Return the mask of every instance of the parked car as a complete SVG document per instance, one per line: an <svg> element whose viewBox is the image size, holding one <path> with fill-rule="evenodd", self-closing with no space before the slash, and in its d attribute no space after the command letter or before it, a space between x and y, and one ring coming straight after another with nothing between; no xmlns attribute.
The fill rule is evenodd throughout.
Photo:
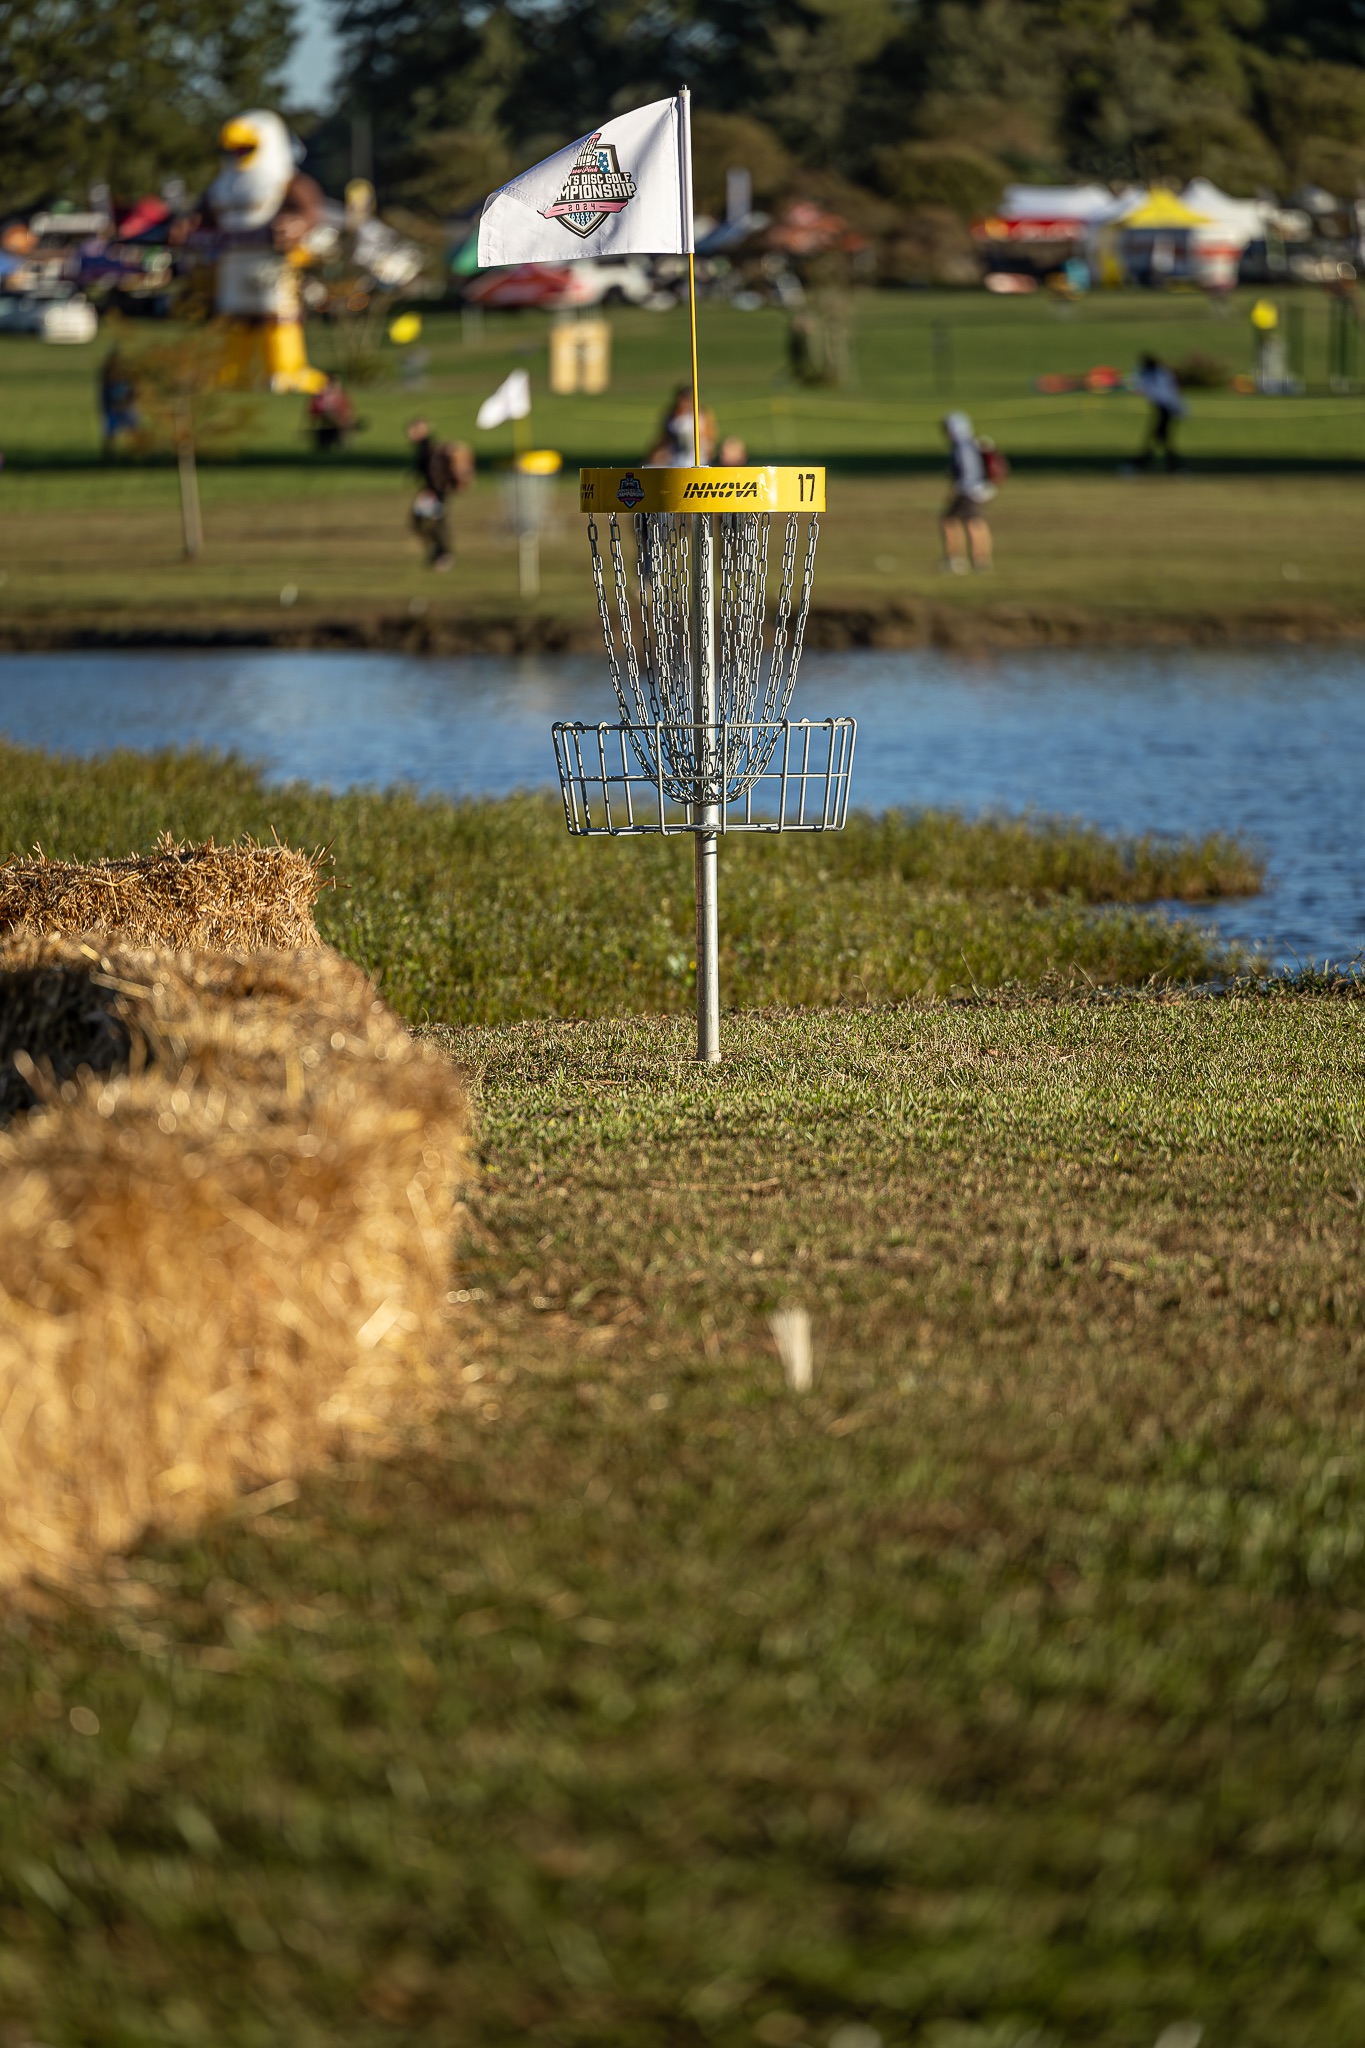
<svg viewBox="0 0 1365 2048"><path fill-rule="evenodd" d="M562 265L528 264L483 271L465 281L462 292L464 303L489 309L576 308L630 304L661 310L675 305L674 295L657 289L646 261L625 257L611 262L585 259Z"/></svg>
<svg viewBox="0 0 1365 2048"><path fill-rule="evenodd" d="M79 292L69 290L48 293L0 291L0 332L36 336L49 343L82 344L92 341L98 330L98 317L94 306Z"/></svg>

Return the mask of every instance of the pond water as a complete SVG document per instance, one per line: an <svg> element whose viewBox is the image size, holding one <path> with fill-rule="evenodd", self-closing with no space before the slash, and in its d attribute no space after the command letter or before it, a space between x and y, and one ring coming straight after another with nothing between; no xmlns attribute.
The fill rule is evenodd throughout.
<svg viewBox="0 0 1365 2048"><path fill-rule="evenodd" d="M927 806L1065 814L1127 832L1235 830L1258 842L1270 861L1266 894L1206 913L1223 932L1267 944L1280 963L1352 958L1365 944L1365 855L1360 796L1365 783L1365 655L1353 651L1273 649L1227 652L1185 650L1021 653L970 659L928 652L807 656L793 715L853 714L860 721L853 802L864 809ZM553 784L552 720L612 718L615 709L603 663L590 657L437 659L373 653L250 651L0 655L0 732L13 740L75 754L192 744L234 751L261 763L272 780L299 778L334 788L402 782L457 797Z"/></svg>

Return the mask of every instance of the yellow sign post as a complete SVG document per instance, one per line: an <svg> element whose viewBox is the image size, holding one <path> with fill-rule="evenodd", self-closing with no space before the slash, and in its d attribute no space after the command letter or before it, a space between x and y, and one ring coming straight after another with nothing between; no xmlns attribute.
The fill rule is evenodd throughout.
<svg viewBox="0 0 1365 2048"><path fill-rule="evenodd" d="M611 370L611 326L605 319L564 321L551 327L549 339L549 375L551 391L556 395L599 395L609 389Z"/></svg>

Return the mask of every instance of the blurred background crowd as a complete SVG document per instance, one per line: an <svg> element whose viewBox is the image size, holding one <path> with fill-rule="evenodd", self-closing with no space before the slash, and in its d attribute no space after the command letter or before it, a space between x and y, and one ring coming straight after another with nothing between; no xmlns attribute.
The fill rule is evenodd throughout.
<svg viewBox="0 0 1365 2048"><path fill-rule="evenodd" d="M471 229L488 190L613 112L691 83L696 101L696 188L705 288L735 301L795 303L812 281L939 285L1197 281L1213 289L1283 279L1349 285L1359 264L1365 165L1365 21L1347 0L1060 0L670 0L602 5L593 0L304 0L92 0L92 5L6 9L0 16L0 281L8 323L85 329L85 314L51 315L57 299L164 314L188 262L178 230L213 174L219 130L243 106L279 109L310 176L330 195L362 183L422 261L403 285L488 306L624 299L663 306L677 293L676 264L636 264L529 278L477 275ZM841 337L814 325L793 343L809 374L838 373ZM335 310L337 293L320 274L308 280L317 311ZM341 304L366 287L348 272Z"/></svg>

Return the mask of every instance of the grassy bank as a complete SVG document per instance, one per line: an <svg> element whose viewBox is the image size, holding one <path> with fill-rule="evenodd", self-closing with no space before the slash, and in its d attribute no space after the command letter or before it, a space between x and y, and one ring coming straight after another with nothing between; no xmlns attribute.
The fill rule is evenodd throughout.
<svg viewBox="0 0 1365 2048"><path fill-rule="evenodd" d="M694 1068L685 1023L625 1020L454 1031L447 1043L480 1077L486 1169L452 1303L467 1399L431 1439L387 1467L356 1466L181 1545L147 1544L94 1608L8 1618L0 1679L0 2009L14 2039L88 2044L462 2042L823 2047L831 2041L1016 2048L1023 2042L1146 2048L1170 2025L1214 2048L1354 2048L1365 2021L1358 1725L1365 1706L1359 1043L1355 1005L1303 996L758 1015L734 1021L724 1070ZM782 1301L810 1309L819 1379L803 1400L785 1392L765 1318Z"/></svg>
<svg viewBox="0 0 1365 2048"><path fill-rule="evenodd" d="M541 598L526 605L517 596L515 543L505 527L498 482L484 478L454 512L457 564L449 577L429 574L407 529L408 483L379 473L341 480L305 472L287 496L261 496L253 471L217 471L203 481L208 550L195 566L181 561L174 477L157 472L128 504L123 479L61 480L78 501L44 508L45 481L20 477L0 486L0 646L190 642L234 635L278 645L363 644L449 651L571 647L593 653L600 645L583 523L563 487L560 524L543 541ZM1365 485L1350 476L1137 478L1040 475L1012 479L993 510L997 568L991 576L952 579L939 574L937 523L944 487L931 476L834 479L818 555L811 645L1004 645L1365 637L1356 537L1365 503Z"/></svg>
<svg viewBox="0 0 1365 2048"><path fill-rule="evenodd" d="M784 374L784 316L703 308L707 396L757 459L826 461L834 471L815 594L831 635L849 632L848 611L866 613L855 638L1016 640L1365 632L1353 538L1361 515L1365 403L1319 391L1295 401L1196 391L1184 436L1192 473L1180 481L1117 475L1141 442L1145 408L1132 396L1037 396L1032 382L1042 371L1131 366L1142 348L1218 356L1239 370L1251 362L1247 296L1219 315L1198 298L1124 293L1068 308L960 294L859 294L853 307L855 382L839 391L797 389ZM308 453L296 400L251 400L231 459L204 468L205 555L183 563L173 468L98 464L93 352L0 340L5 467L0 476L0 640L241 632L317 641L343 627L367 639L460 646L480 624L540 644L570 638L591 646L595 631L584 539L571 484L560 490L558 527L546 538L542 597L523 607L495 463L510 454L510 430L476 434L476 405L512 366L530 367L535 391L534 437L563 451L570 475L580 462L640 461L687 353L680 316L615 312L616 376L606 398L551 398L545 388L546 320L502 315L466 340L455 315L428 317L421 389L400 383L398 350L384 349L386 380L362 394L367 426L343 460L319 462ZM996 506L998 573L962 583L937 577L936 517L943 496L940 416L948 403L967 406L1016 463ZM450 578L426 574L408 527L403 421L420 406L444 433L474 440L486 469L456 512L458 564ZM1310 375L1325 376L1326 302L1304 297ZM935 330L950 334L951 386L935 380Z"/></svg>
<svg viewBox="0 0 1365 2048"><path fill-rule="evenodd" d="M691 842L571 842L557 798L536 796L456 805L402 793L330 795L301 786L267 791L252 768L195 755L121 755L91 764L0 745L0 850L8 854L40 842L49 856L76 859L146 847L166 828L182 839L233 838L245 832L334 850L334 884L318 906L323 935L372 972L391 1001L411 1019L495 1024L528 1018L686 1009L695 984ZM1012 982L1053 986L1208 980L1246 963L1196 924L1143 910L1144 903L1256 892L1261 867L1235 839L1114 841L1084 825L924 816L855 817L845 833L725 842L722 974L727 1004L876 1003Z"/></svg>

